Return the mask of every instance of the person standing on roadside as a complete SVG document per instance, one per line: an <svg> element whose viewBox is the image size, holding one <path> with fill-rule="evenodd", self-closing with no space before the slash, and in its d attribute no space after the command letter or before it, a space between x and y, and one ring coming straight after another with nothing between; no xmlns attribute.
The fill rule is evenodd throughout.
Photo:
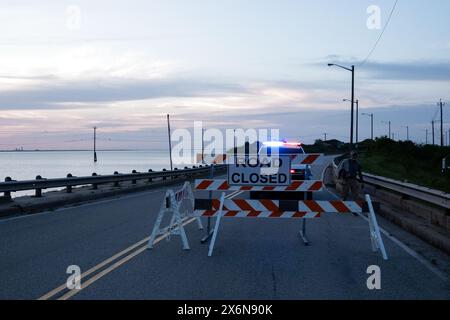
<svg viewBox="0 0 450 320"><path fill-rule="evenodd" d="M360 193L363 182L362 168L360 164L357 159L359 155L355 152L351 152L350 158L343 160L339 167L338 181L340 185L340 190L343 201L355 201L359 200Z"/></svg>

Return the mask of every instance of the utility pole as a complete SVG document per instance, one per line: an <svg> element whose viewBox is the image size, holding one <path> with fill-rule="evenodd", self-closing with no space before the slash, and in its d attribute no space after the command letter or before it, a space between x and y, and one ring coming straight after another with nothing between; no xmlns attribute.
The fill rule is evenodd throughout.
<svg viewBox="0 0 450 320"><path fill-rule="evenodd" d="M405 128L406 128L407 132L407 140L405 141L410 141L409 136L409 126L408 125L406 126L401 126Z"/></svg>
<svg viewBox="0 0 450 320"><path fill-rule="evenodd" d="M325 141L324 139L325 143L327 140L327 133L324 133L324 137Z"/></svg>
<svg viewBox="0 0 450 320"><path fill-rule="evenodd" d="M234 145L233 152L233 160L236 165L237 162L237 156L238 152L236 136L236 129L234 129L233 144Z"/></svg>
<svg viewBox="0 0 450 320"><path fill-rule="evenodd" d="M371 114L371 139L374 140L374 114Z"/></svg>
<svg viewBox="0 0 450 320"><path fill-rule="evenodd" d="M205 164L204 157L204 133L205 129L203 127L202 130L202 164Z"/></svg>
<svg viewBox="0 0 450 320"><path fill-rule="evenodd" d="M389 132L388 138L391 139L392 139L391 132L391 121L387 121L386 123L386 121L382 121L382 123L387 124L388 124L388 134Z"/></svg>
<svg viewBox="0 0 450 320"><path fill-rule="evenodd" d="M435 122L433 119L432 124L432 145L435 145Z"/></svg>
<svg viewBox="0 0 450 320"><path fill-rule="evenodd" d="M96 133L97 127L92 128L94 129L94 161L96 164L97 160L96 145Z"/></svg>
<svg viewBox="0 0 450 320"><path fill-rule="evenodd" d="M440 115L441 129L440 127L441 135L441 147L444 147L444 136L443 119L443 106L446 104L442 102L442 99L440 99L440 103L439 101L438 106L440 106Z"/></svg>
<svg viewBox="0 0 450 320"><path fill-rule="evenodd" d="M170 162L170 166L172 172L173 170L172 154L171 137L170 120L170 116L171 115L167 114L167 118L168 132L169 150Z"/></svg>
<svg viewBox="0 0 450 320"><path fill-rule="evenodd" d="M358 99L354 102L356 102L356 145L358 145L359 141L359 99Z"/></svg>

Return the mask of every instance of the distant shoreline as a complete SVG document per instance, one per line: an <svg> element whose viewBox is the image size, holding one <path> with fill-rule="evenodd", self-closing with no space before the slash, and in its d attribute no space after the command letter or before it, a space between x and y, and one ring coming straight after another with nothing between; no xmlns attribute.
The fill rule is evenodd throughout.
<svg viewBox="0 0 450 320"><path fill-rule="evenodd" d="M20 153L41 152L93 152L93 150L83 149L74 150L66 149L57 150L53 150L49 149L51 150L0 150L0 153ZM142 151L155 152L153 151L161 152L165 152L168 150L158 149L103 149L101 150L97 150L97 152L111 152L118 151L123 152Z"/></svg>

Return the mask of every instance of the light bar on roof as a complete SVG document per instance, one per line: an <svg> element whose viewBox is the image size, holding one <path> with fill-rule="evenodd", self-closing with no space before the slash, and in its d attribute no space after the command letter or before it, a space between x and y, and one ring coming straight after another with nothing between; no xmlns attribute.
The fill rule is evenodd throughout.
<svg viewBox="0 0 450 320"><path fill-rule="evenodd" d="M264 145L268 147L280 147L284 146L284 143L283 142L275 141L270 141L268 142L264 142Z"/></svg>
<svg viewBox="0 0 450 320"><path fill-rule="evenodd" d="M268 147L283 147L287 146L292 147L300 147L302 144L298 142L288 142L274 141L270 141L268 142L264 142L263 144Z"/></svg>
<svg viewBox="0 0 450 320"><path fill-rule="evenodd" d="M301 143L297 142L287 142L283 145L292 146L296 146L298 147L302 145Z"/></svg>

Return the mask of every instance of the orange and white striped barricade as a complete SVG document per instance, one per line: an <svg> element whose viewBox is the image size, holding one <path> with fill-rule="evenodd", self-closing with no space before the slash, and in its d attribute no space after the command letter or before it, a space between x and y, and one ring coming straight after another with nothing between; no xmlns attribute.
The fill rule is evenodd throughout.
<svg viewBox="0 0 450 320"><path fill-rule="evenodd" d="M292 181L290 185L276 186L268 186L230 185L227 180L197 179L194 184L194 189L197 191L210 191L208 192L221 191L225 192L232 191L250 191L273 192L319 192L323 190L324 186L322 181L309 180L303 181ZM309 245L309 242L306 236L306 220L303 218L302 225L302 229L300 232L301 237L305 245Z"/></svg>
<svg viewBox="0 0 450 320"><path fill-rule="evenodd" d="M297 155L292 155L290 156L291 160L291 164L300 165L311 165L309 166L316 165L322 165L324 162L324 154L301 154Z"/></svg>
<svg viewBox="0 0 450 320"><path fill-rule="evenodd" d="M230 185L227 180L215 179L217 180L209 179L199 179L195 181L195 190L212 191L263 191L286 192L318 192L323 190L323 182L321 181L310 180L302 181L292 181L290 185L282 186L246 186Z"/></svg>
<svg viewBox="0 0 450 320"><path fill-rule="evenodd" d="M379 227L374 212L372 202L370 196L366 196L366 202L342 201L312 201L270 200L225 199L223 192L220 199L195 199L194 211L193 217L217 217L216 223L212 240L209 249L208 256L212 256L214 246L217 236L219 225L222 218L280 219L309 219L318 218L323 214L341 214L354 213L358 214L369 213L369 220L370 234L372 245L374 251L380 251L384 259L387 260L387 254L381 237Z"/></svg>
<svg viewBox="0 0 450 320"><path fill-rule="evenodd" d="M188 250L190 249L187 237L184 229L184 225L191 216L191 211L194 207L195 201L190 182L186 182L182 188L175 192L169 189L166 193L155 223L148 243L148 249L152 249L156 237L160 235L168 235L167 240L170 240L170 235L180 235L182 241L183 249ZM171 214L172 214L169 225L166 227L161 228L161 224L165 214ZM185 200L189 200L190 209L184 212L181 212L181 208L182 204ZM202 223L200 218L196 218L199 229L203 229Z"/></svg>

